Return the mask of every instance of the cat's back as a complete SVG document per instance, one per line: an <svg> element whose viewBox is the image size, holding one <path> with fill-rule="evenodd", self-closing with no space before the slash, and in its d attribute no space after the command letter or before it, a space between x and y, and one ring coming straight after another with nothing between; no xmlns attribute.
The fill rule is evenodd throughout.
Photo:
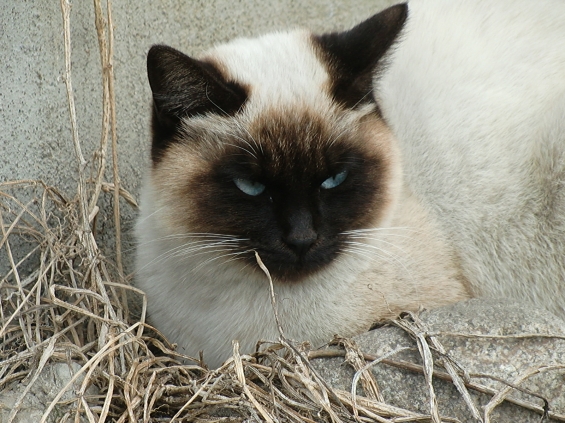
<svg viewBox="0 0 565 423"><path fill-rule="evenodd" d="M532 1L479 1L415 0L410 3L410 16L401 41L391 56L390 65L377 90L387 120L400 140L407 182L415 192L429 204L456 247L466 273L477 293L514 296L526 293L537 302L564 291L565 223L565 24L565 2L552 0ZM550 309L565 315L564 306L557 301Z"/></svg>
<svg viewBox="0 0 565 423"><path fill-rule="evenodd" d="M554 116L565 89L565 2L553 0L530 1L526 0L477 0L472 2L459 0L414 0L409 3L409 17L400 40L392 53L389 69L381 80L376 91L395 130L402 139L414 128L424 131L420 137L442 135L438 143L446 138L453 139L450 133L464 135L463 139L474 139L473 144L495 136L502 141L527 135L548 124L540 119L530 120L530 116ZM517 144L508 140L504 147Z"/></svg>

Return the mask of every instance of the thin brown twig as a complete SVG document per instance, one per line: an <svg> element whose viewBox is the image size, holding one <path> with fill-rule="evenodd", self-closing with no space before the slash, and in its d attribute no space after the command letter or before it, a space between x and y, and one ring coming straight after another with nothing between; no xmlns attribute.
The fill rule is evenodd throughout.
<svg viewBox="0 0 565 423"><path fill-rule="evenodd" d="M101 137L96 155L99 161L98 166L96 179L94 181L94 187L89 206L90 214L94 211L96 207L102 187L106 165L110 115L109 108L109 97L108 74L107 70L108 52L106 34L106 25L103 16L100 0L94 0L95 24L98 40L102 72L102 108L103 106L102 120Z"/></svg>
<svg viewBox="0 0 565 423"><path fill-rule="evenodd" d="M326 397L329 393L343 411L347 411L338 396L334 393L332 388L327 383L311 366L307 358L303 356L301 352L297 350L295 346L285 337L280 320L278 316L278 311L272 278L268 269L264 264L257 252L255 252L255 257L258 264L261 269L266 275L269 282L270 295L273 312L279 333L281 343L295 354L295 359L297 363L302 369L303 372L310 371L313 375L321 388L322 396L321 398L316 390L312 391L312 386L309 379L302 379L306 386L317 398L319 402L329 414L334 422L341 421L333 411Z"/></svg>
<svg viewBox="0 0 565 423"><path fill-rule="evenodd" d="M518 386L527 379L533 376L547 371L559 369L560 370L565 369L565 365L556 365L552 366L547 366L532 368L520 375L512 382L498 392L491 399L488 404L484 406L484 419L485 423L490 423L490 415L495 408L496 407L505 400L513 389L521 390ZM550 416L547 402L544 398L545 405L543 412L543 417Z"/></svg>
<svg viewBox="0 0 565 423"><path fill-rule="evenodd" d="M413 323L417 327L420 332L426 334L425 336L431 345L433 349L439 353L443 360L443 365L451 377L454 385L464 400L475 421L482 423L483 420L478 409L467 390L463 379L459 374L451 358L448 354L446 350L436 336L431 336L424 326L424 324L419 317L414 313L409 313L410 316Z"/></svg>
<svg viewBox="0 0 565 423"><path fill-rule="evenodd" d="M415 373L424 374L424 370L422 365L401 360L395 360L386 358L379 361L383 364L403 370L407 370ZM346 351L335 349L326 349L324 350L313 350L308 353L308 359L328 358L345 357ZM543 415L544 409L536 404L511 397L505 397L504 401L535 412ZM475 382L465 381L465 386L474 391L491 396L497 394L497 390ZM491 378L519 390L520 388L499 378L496 378L489 375L474 373L469 373L470 378ZM434 369L433 374L434 377L448 382L453 382L451 374ZM554 420L565 422L565 415L549 411L549 416ZM364 358L368 363L379 359L371 354L364 353Z"/></svg>
<svg viewBox="0 0 565 423"><path fill-rule="evenodd" d="M78 192L80 215L80 228L81 232L80 236L84 246L88 252L90 259L94 257L96 253L90 239L91 232L88 218L89 214L87 209L86 182L85 171L87 163L83 155L79 137L76 112L72 82L71 59L71 41L70 36L71 32L70 25L70 12L71 6L68 0L60 0L63 15L64 37L65 67L64 80L66 87L72 135L73 144L78 162Z"/></svg>
<svg viewBox="0 0 565 423"><path fill-rule="evenodd" d="M113 23L112 14L112 7L111 0L107 0L108 40L108 85L111 123L113 174L114 196L114 213L115 235L116 239L115 248L116 263L119 275L122 280L124 276L123 265L121 235L120 204L120 196L121 184L119 170L118 143L117 132L116 105L114 83L114 69L113 65L114 49Z"/></svg>
<svg viewBox="0 0 565 423"><path fill-rule="evenodd" d="M441 423L441 419L439 414L437 398L435 392L432 381L433 378L434 362L430 347L426 339L425 332L414 326L404 319L393 320L394 324L400 327L409 334L416 340L418 349L422 358L424 375L428 389L429 407L433 423Z"/></svg>

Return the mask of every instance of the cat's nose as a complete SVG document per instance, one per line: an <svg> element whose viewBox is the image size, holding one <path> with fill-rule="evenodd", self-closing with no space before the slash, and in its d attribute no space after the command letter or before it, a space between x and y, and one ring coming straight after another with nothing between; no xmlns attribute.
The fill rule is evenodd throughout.
<svg viewBox="0 0 565 423"><path fill-rule="evenodd" d="M313 226L313 221L311 213L306 210L299 210L291 214L289 221L290 229L284 240L295 252L297 254L301 256L307 252L318 238L318 235Z"/></svg>
<svg viewBox="0 0 565 423"><path fill-rule="evenodd" d="M313 231L307 231L309 232L297 234L292 233L287 236L285 240L288 245L294 250L297 255L301 256L305 254L311 247L317 239L317 234Z"/></svg>

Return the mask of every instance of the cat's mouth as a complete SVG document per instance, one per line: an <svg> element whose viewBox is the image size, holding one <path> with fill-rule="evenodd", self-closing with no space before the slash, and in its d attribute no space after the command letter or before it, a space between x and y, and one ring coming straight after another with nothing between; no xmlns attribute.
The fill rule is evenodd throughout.
<svg viewBox="0 0 565 423"><path fill-rule="evenodd" d="M258 247L254 248L271 275L275 280L286 283L299 283L307 277L322 270L337 258L340 252L339 241L316 243L306 250L297 250L286 245L282 245L275 247ZM259 271L261 271L256 262L254 253L249 259Z"/></svg>

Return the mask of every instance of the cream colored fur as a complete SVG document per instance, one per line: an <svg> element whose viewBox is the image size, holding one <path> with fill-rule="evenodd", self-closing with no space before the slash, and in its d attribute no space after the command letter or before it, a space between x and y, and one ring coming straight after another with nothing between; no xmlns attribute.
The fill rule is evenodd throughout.
<svg viewBox="0 0 565 423"><path fill-rule="evenodd" d="M454 265L452 255L435 235L435 231L424 211L412 197L405 196L395 211L389 226L378 233L380 241L371 243L375 248L373 253L368 247L361 255L353 253L345 254L323 271L297 284L274 284L280 316L287 337L299 341L307 340L318 346L331 340L334 334L349 336L365 331L377 320L395 316L403 310L416 310L420 306L435 307L468 298L468 294ZM276 341L278 336L270 300L268 280L264 275L247 271L238 261L227 264L218 259L202 266L215 255L188 256L167 258L167 252L183 244L176 240L160 240L168 231L159 217L159 211L151 209L154 214L150 216L143 214L138 226L141 245L138 255L138 285L148 293L149 309L152 322L172 341L178 343L180 352L194 356L203 349L206 362L211 366L218 366L231 354L233 338L240 342L242 352L251 353L259 339ZM159 195L153 189L151 182L146 182L141 204L155 204Z"/></svg>
<svg viewBox="0 0 565 423"><path fill-rule="evenodd" d="M470 297L466 279L471 283L472 295L528 299L565 317L565 186L565 5L562 1L494 0L416 0L410 3L410 16L399 42L390 56L390 66L377 85L376 93L386 120L398 140L388 134L384 139L393 152L400 148L403 163L396 157L395 196L378 228L361 252L353 247L324 270L297 284L275 284L281 320L289 338L311 341L315 346L330 340L333 334L348 336L365 330L378 318L391 317L403 310L439 306ZM165 188L177 165L165 158L146 180L142 192L142 210L138 226L137 284L148 293L150 320L186 353L195 356L201 349L210 366L217 366L231 354L231 339L239 339L243 353L253 352L257 339L277 340L267 279L238 261L224 262L213 255L177 255L186 240L169 237L179 233ZM316 57L306 31L273 34L254 40L237 40L206 55L237 81L250 86L251 92L242 121L260 116L265 107L281 105L333 110L327 91L328 75Z"/></svg>
<svg viewBox="0 0 565 423"><path fill-rule="evenodd" d="M556 0L476 0L472 1L416 0L409 3L410 16L401 41L393 53L389 68L376 89L387 121L400 141L407 184L430 208L460 258L464 274L471 284L474 295L513 299L526 299L565 318L565 2Z"/></svg>

